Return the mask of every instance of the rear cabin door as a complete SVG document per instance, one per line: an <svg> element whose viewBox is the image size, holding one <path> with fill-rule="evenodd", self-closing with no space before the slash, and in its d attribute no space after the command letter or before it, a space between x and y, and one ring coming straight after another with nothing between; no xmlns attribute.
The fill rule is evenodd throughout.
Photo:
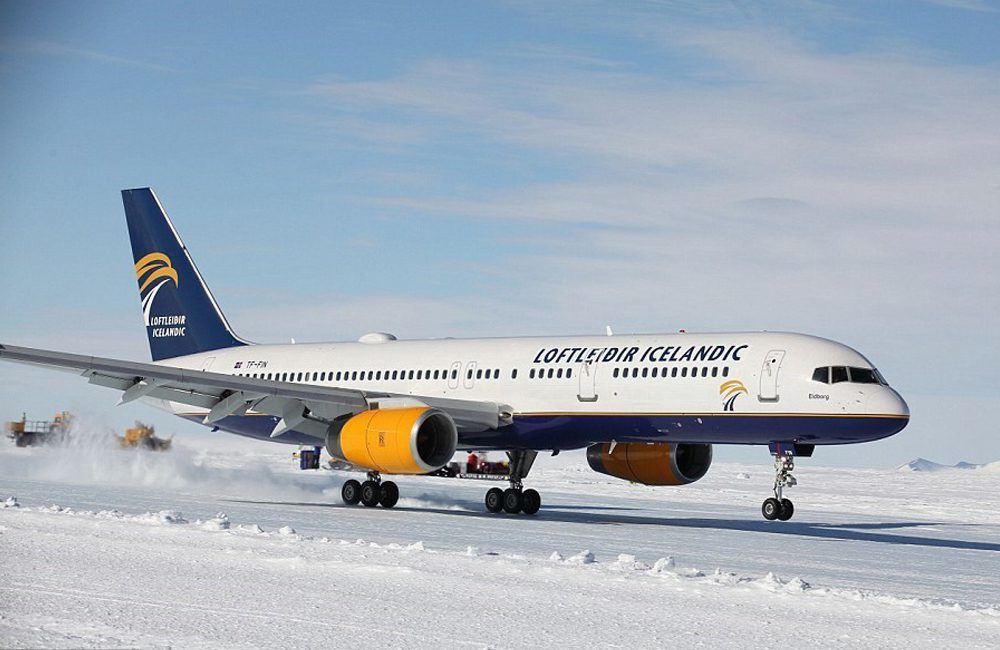
<svg viewBox="0 0 1000 650"><path fill-rule="evenodd" d="M780 367L785 354L784 350L772 350L765 357L761 371L759 393L759 400L766 402L777 402L779 399L779 388L778 379Z"/></svg>
<svg viewBox="0 0 1000 650"><path fill-rule="evenodd" d="M460 361L456 361L451 364L447 380L449 388L454 389L458 389L462 364Z"/></svg>
<svg viewBox="0 0 1000 650"><path fill-rule="evenodd" d="M595 402L599 399L596 390L596 364L584 362L580 366L578 370L579 379L578 398L579 402Z"/></svg>

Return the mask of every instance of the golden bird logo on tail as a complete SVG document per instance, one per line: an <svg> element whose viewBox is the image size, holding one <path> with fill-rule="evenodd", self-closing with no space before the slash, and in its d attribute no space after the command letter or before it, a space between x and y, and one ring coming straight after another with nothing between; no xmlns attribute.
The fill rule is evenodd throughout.
<svg viewBox="0 0 1000 650"><path fill-rule="evenodd" d="M172 280L175 286L179 286L178 275L167 255L159 252L154 252L146 255L136 262L135 267L146 327L150 326L150 313L154 298L160 289L168 282Z"/></svg>
<svg viewBox="0 0 1000 650"><path fill-rule="evenodd" d="M738 380L731 380L723 383L720 387L719 392L722 397L724 411L731 412L734 410L734 403L737 397L741 394L747 394L748 390L742 382Z"/></svg>

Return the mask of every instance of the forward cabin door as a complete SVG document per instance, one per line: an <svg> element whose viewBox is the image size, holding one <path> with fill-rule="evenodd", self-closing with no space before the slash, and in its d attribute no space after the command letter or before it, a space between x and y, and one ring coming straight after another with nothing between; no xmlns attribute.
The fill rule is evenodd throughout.
<svg viewBox="0 0 1000 650"><path fill-rule="evenodd" d="M761 371L759 391L759 400L765 402L777 402L779 399L779 388L778 379L780 367L785 354L784 350L772 350L765 357Z"/></svg>
<svg viewBox="0 0 1000 650"><path fill-rule="evenodd" d="M596 364L585 362L579 365L578 373L579 377L578 400L581 402L595 402L599 399L596 390Z"/></svg>

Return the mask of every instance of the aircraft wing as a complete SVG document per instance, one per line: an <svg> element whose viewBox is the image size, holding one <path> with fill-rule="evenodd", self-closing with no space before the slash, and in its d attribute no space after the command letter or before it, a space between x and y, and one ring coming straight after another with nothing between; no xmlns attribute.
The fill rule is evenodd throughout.
<svg viewBox="0 0 1000 650"><path fill-rule="evenodd" d="M123 391L119 405L144 397L151 397L208 409L204 424L211 424L231 415L241 415L251 410L281 418L270 437L276 437L292 429L319 439L325 439L328 428L333 421L371 408L424 405L447 412L456 423L460 433L494 430L510 421L510 407L497 403L389 393L264 380L203 371L0 344L0 360L4 360L78 372L93 384Z"/></svg>

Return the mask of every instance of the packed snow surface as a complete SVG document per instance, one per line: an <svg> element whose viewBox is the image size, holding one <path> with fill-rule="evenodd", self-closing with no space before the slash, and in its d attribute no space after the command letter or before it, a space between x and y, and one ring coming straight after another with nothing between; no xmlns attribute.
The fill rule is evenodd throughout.
<svg viewBox="0 0 1000 650"><path fill-rule="evenodd" d="M403 496L395 510L343 506L338 494L346 473L296 470L289 447L222 436L178 439L169 453L118 450L109 445L24 449L0 445L0 647L153 647L214 648L281 647L732 647L818 647L997 648L1000 629L1000 473L993 471L910 472L828 469L813 465L822 456L797 462L796 517L790 522L766 522L758 511L773 479L766 451L759 465L716 464L698 484L675 488L642 487L591 472L580 454L540 457L526 483L542 492L543 508L535 517L486 514L481 503L490 482L422 477L397 478Z"/></svg>

